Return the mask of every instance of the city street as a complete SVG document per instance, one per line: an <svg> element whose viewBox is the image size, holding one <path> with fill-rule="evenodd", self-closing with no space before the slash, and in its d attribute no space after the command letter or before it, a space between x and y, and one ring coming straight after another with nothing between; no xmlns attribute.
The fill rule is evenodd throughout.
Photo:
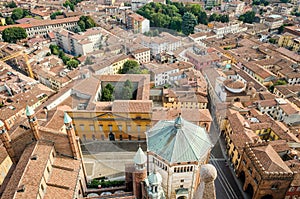
<svg viewBox="0 0 300 199"><path fill-rule="evenodd" d="M225 151L225 143L224 139L220 134L220 130L218 129L216 119L214 115L215 110L210 110L213 120L210 131L210 135L212 142L214 146L211 153L210 163L216 167L218 175L215 181L217 199L251 199L246 193L242 191L242 185L239 181L235 176L234 172L230 165L228 165L226 156ZM209 107L212 108L212 106Z"/></svg>

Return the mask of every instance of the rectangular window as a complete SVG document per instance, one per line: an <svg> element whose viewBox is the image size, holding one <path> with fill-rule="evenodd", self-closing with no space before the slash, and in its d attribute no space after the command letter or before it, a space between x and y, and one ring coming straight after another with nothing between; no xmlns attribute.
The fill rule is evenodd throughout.
<svg viewBox="0 0 300 199"><path fill-rule="evenodd" d="M99 129L102 133L103 131L103 125L99 125Z"/></svg>
<svg viewBox="0 0 300 199"><path fill-rule="evenodd" d="M137 132L140 132L141 130L141 125L138 125L137 128Z"/></svg>
<svg viewBox="0 0 300 199"><path fill-rule="evenodd" d="M94 125L89 125L90 131L94 131Z"/></svg>
<svg viewBox="0 0 300 199"><path fill-rule="evenodd" d="M80 124L80 127L81 131L84 131L84 124Z"/></svg>
<svg viewBox="0 0 300 199"><path fill-rule="evenodd" d="M110 133L111 131L112 133L112 125L108 125Z"/></svg>
<svg viewBox="0 0 300 199"><path fill-rule="evenodd" d="M118 130L121 131L122 131L122 125L118 125Z"/></svg>
<svg viewBox="0 0 300 199"><path fill-rule="evenodd" d="M131 132L131 125L127 125L127 131L128 133Z"/></svg>
<svg viewBox="0 0 300 199"><path fill-rule="evenodd" d="M184 179L181 179L180 182L184 182Z"/></svg>

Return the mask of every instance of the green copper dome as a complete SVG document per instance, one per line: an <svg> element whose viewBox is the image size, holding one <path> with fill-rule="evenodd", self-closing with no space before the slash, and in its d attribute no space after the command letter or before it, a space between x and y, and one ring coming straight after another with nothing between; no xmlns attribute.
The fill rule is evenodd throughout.
<svg viewBox="0 0 300 199"><path fill-rule="evenodd" d="M152 185L160 185L162 182L162 177L159 172L156 171L156 169L154 169L153 173L152 173L148 176L149 184Z"/></svg>
<svg viewBox="0 0 300 199"><path fill-rule="evenodd" d="M173 121L159 121L156 125L146 132L147 138L147 144L148 150L158 155L162 158L170 163L189 162L195 161L199 161L206 157L212 146L211 141L205 129L205 128L196 125L183 119L180 115Z"/></svg>

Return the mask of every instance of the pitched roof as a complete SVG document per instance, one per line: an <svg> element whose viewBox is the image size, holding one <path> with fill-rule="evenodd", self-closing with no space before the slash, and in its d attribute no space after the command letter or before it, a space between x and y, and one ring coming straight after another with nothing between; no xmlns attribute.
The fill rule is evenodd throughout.
<svg viewBox="0 0 300 199"><path fill-rule="evenodd" d="M266 145L268 146L263 146L253 147L252 149L255 155L258 159L262 165L265 170L269 172L291 172L291 171L288 167L283 161L271 145Z"/></svg>
<svg viewBox="0 0 300 199"><path fill-rule="evenodd" d="M199 161L206 157L206 155L212 147L212 144L208 135L204 128L193 124L185 120L179 116L181 120L177 119L174 121L159 121L156 125L146 132L147 136L147 146L149 151L156 154L171 164L176 163L184 162Z"/></svg>
<svg viewBox="0 0 300 199"><path fill-rule="evenodd" d="M134 160L135 164L145 164L147 160L147 158L145 154L141 148L140 146L134 157Z"/></svg>
<svg viewBox="0 0 300 199"><path fill-rule="evenodd" d="M135 113L140 113L144 112L147 113L151 113L152 111L152 100L115 100L112 106L112 112L116 112Z"/></svg>

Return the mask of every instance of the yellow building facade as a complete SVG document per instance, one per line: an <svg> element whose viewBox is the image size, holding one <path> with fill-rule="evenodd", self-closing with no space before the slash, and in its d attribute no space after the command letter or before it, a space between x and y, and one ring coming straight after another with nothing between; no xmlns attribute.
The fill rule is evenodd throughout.
<svg viewBox="0 0 300 199"><path fill-rule="evenodd" d="M151 126L151 118L152 114L151 112L145 113L136 113L98 112L90 112L74 111L68 113L73 119L73 123L75 127L76 134L84 141L89 140L137 140L146 139L144 132L148 130Z"/></svg>
<svg viewBox="0 0 300 199"><path fill-rule="evenodd" d="M298 38L295 36L289 33L286 33L282 35L281 36L278 41L278 45L284 47L289 48L293 51L298 52L300 48L300 38Z"/></svg>
<svg viewBox="0 0 300 199"><path fill-rule="evenodd" d="M113 74L118 74L118 71L122 68L123 68L124 63L129 60L129 57L127 56L123 56L119 58L112 63L111 68L113 72Z"/></svg>

